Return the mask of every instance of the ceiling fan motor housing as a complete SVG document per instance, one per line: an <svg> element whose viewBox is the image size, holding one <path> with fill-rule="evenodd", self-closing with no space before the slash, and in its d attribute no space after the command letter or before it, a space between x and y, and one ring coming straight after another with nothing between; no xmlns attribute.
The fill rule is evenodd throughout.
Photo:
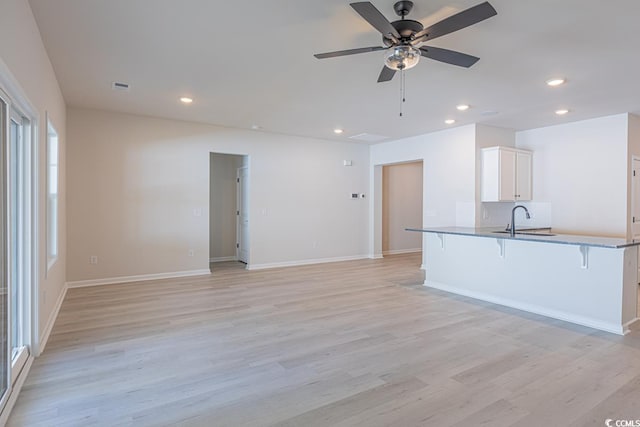
<svg viewBox="0 0 640 427"><path fill-rule="evenodd" d="M401 42L409 42L412 35L420 31L424 28L420 22L412 20L404 19L391 22L391 25L397 30L401 37ZM383 42L386 46L390 46L394 45L394 40L383 35Z"/></svg>

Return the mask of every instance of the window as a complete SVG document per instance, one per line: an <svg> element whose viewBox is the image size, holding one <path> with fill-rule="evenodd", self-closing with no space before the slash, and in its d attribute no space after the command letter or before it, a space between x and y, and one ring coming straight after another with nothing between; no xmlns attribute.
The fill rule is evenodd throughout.
<svg viewBox="0 0 640 427"><path fill-rule="evenodd" d="M48 269L54 264L58 255L58 178L59 174L58 161L58 135L55 129L49 120L47 122L47 251Z"/></svg>

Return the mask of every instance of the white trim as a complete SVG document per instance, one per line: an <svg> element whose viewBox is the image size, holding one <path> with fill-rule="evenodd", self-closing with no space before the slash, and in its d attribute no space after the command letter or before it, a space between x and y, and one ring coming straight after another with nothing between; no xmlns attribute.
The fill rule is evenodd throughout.
<svg viewBox="0 0 640 427"><path fill-rule="evenodd" d="M36 119L39 119L39 115L38 111L26 96L24 91L3 60L0 57L0 87L4 87L5 90L11 101L21 109L23 113L32 116Z"/></svg>
<svg viewBox="0 0 640 427"><path fill-rule="evenodd" d="M420 247L421 248L401 249L383 251L383 256L386 255L395 255L400 254L417 253L422 252L422 248Z"/></svg>
<svg viewBox="0 0 640 427"><path fill-rule="evenodd" d="M284 262L270 263L247 265L247 270L255 270L275 268L298 266L338 262L368 259L371 257L367 255L356 255L358 256L337 257L333 258L311 259Z"/></svg>
<svg viewBox="0 0 640 427"><path fill-rule="evenodd" d="M196 276L210 275L211 273L209 269L201 269L203 270L198 270L174 272L139 275L129 276L124 276L100 279L95 279L67 282L65 287L72 288L116 284L153 280L177 278L183 277Z"/></svg>
<svg viewBox="0 0 640 427"><path fill-rule="evenodd" d="M368 258L373 259L382 259L383 257L383 255L381 254L372 254L368 256Z"/></svg>
<svg viewBox="0 0 640 427"><path fill-rule="evenodd" d="M631 330L631 326L635 324L636 322L640 322L640 318L637 317L624 324L622 326L624 333L625 334L629 333Z"/></svg>
<svg viewBox="0 0 640 427"><path fill-rule="evenodd" d="M65 285L60 293L53 310L43 330L40 335L40 341L38 345L38 355L42 354L44 350L50 334L52 330L67 292L68 287Z"/></svg>
<svg viewBox="0 0 640 427"><path fill-rule="evenodd" d="M28 375L34 360L34 357L30 355L27 360L18 377L15 382L14 386L12 387L6 403L2 410L0 414L0 426L4 426L7 422L13 407L15 404Z"/></svg>
<svg viewBox="0 0 640 427"><path fill-rule="evenodd" d="M223 262L230 261L236 261L239 259L235 256L229 256L225 257L218 257L210 258L209 261L211 263Z"/></svg>
<svg viewBox="0 0 640 427"><path fill-rule="evenodd" d="M636 319L624 325L600 321L601 320L571 314L561 311L550 309L505 298L498 297L485 293L472 291L438 282L424 280L424 286L488 302L536 314L593 328L619 335L624 335L628 333L630 324L636 321Z"/></svg>

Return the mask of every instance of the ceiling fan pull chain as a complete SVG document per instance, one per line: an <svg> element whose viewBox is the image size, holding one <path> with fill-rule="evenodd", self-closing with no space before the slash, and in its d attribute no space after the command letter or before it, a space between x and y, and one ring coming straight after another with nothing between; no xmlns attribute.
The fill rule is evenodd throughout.
<svg viewBox="0 0 640 427"><path fill-rule="evenodd" d="M404 69L400 69L400 77L401 89L400 87L401 94L400 111L399 116L403 118L403 105L405 101L405 78Z"/></svg>

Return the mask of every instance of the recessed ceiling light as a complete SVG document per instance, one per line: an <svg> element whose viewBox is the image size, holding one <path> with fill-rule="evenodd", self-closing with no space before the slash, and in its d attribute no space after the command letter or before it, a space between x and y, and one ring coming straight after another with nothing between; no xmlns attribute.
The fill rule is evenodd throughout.
<svg viewBox="0 0 640 427"><path fill-rule="evenodd" d="M568 113L570 111L567 109L559 109L555 111L555 114L560 115L564 115Z"/></svg>
<svg viewBox="0 0 640 427"><path fill-rule="evenodd" d="M546 81L546 84L549 86L554 87L559 86L565 83L567 81L563 78L554 78Z"/></svg>
<svg viewBox="0 0 640 427"><path fill-rule="evenodd" d="M450 125L455 123L456 121L453 119L446 119L444 122L445 124Z"/></svg>
<svg viewBox="0 0 640 427"><path fill-rule="evenodd" d="M251 126L251 129L256 130L262 129L261 128L261 126L255 124Z"/></svg>
<svg viewBox="0 0 640 427"><path fill-rule="evenodd" d="M337 128L335 130L334 128L334 133L337 134L341 134L343 133L343 129Z"/></svg>
<svg viewBox="0 0 640 427"><path fill-rule="evenodd" d="M193 102L193 99L188 97L181 97L180 100L182 103L189 104Z"/></svg>
<svg viewBox="0 0 640 427"><path fill-rule="evenodd" d="M469 105L465 104L461 104L456 106L457 110L461 111L465 111L469 109L470 107Z"/></svg>

